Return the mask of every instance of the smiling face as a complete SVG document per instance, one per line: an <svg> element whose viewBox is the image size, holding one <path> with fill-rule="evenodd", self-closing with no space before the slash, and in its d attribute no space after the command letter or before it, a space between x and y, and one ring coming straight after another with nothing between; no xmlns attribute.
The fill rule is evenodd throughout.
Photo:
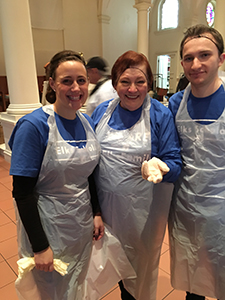
<svg viewBox="0 0 225 300"><path fill-rule="evenodd" d="M115 87L116 90L119 96L121 101L120 104L124 109L131 111L137 110L140 106L141 107L148 91L148 84L146 76L146 68L142 66L137 66L126 69L119 78L119 79Z"/></svg>
<svg viewBox="0 0 225 300"><path fill-rule="evenodd" d="M215 44L213 43L214 39L212 35L208 33L203 34L211 39L202 37L188 38L185 42L183 49L183 57L181 63L183 67L185 75L191 83L193 88L199 88L204 87L215 86L215 84L218 80L218 69L222 64L224 60L224 54L219 55L218 50ZM213 41L209 40L212 39Z"/></svg>
<svg viewBox="0 0 225 300"><path fill-rule="evenodd" d="M80 61L70 60L60 63L55 73L55 81L53 78L49 77L49 83L51 87L56 93L56 100L54 104L54 108L57 113L61 116L68 119L75 119L75 112L80 109L85 102L87 98L88 94L88 83L87 74L86 70L84 66Z"/></svg>

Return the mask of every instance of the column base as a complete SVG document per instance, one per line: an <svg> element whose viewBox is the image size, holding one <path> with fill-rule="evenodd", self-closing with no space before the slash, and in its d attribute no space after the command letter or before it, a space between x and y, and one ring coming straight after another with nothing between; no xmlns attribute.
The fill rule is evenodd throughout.
<svg viewBox="0 0 225 300"><path fill-rule="evenodd" d="M30 104L10 104L7 109L7 114L12 115L18 115L22 116L29 113L38 108L42 106L42 104L40 103L34 103Z"/></svg>

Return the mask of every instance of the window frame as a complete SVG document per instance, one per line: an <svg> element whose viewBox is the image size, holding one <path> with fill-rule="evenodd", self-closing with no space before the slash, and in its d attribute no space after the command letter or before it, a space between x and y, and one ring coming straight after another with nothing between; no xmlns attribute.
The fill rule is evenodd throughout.
<svg viewBox="0 0 225 300"><path fill-rule="evenodd" d="M206 21L208 26L214 28L215 20L215 15L216 5L216 1L215 0L211 0L207 2L206 6L205 15ZM213 22L210 26L207 19L207 13L206 15L207 11L207 8L210 3L213 7L214 13L214 17Z"/></svg>
<svg viewBox="0 0 225 300"><path fill-rule="evenodd" d="M180 1L178 0L176 0L178 4L177 21L177 26L175 27L170 27L162 28L162 21L163 5L164 5L166 1L171 1L169 0L161 0L158 6L158 31L170 30L174 30L174 29L178 28L179 24L179 19L180 5Z"/></svg>

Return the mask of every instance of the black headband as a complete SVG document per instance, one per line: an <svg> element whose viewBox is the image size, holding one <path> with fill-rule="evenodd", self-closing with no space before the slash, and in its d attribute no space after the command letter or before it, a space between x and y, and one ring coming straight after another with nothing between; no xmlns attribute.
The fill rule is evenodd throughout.
<svg viewBox="0 0 225 300"><path fill-rule="evenodd" d="M213 39L209 37L204 35L198 34L198 35L191 37L187 40L184 42L183 46L189 41L196 38L202 38L202 37L207 39L214 43L214 44L217 48L219 50L219 54L220 52L222 54L221 50L220 50L218 45L217 44Z"/></svg>

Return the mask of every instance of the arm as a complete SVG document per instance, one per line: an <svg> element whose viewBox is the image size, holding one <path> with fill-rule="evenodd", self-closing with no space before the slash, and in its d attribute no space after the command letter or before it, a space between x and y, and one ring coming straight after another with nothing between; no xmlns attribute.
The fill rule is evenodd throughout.
<svg viewBox="0 0 225 300"><path fill-rule="evenodd" d="M35 192L35 187L40 169L47 141L48 131L48 126L47 129L44 121L36 127L33 123L26 119L23 118L18 121L10 139L9 144L12 150L10 174L13 175L13 196L16 202L21 220L27 233L34 253L36 268L47 271L53 270L53 254L42 226L37 206L37 200ZM38 130L42 128L43 135Z"/></svg>
<svg viewBox="0 0 225 300"><path fill-rule="evenodd" d="M13 196L15 199L21 220L27 233L29 239L34 253L36 268L41 270L48 271L53 271L53 253L50 247L45 233L42 226L37 206L37 200L35 194L35 186L37 181L37 177L33 178L31 177L17 176L13 176Z"/></svg>
<svg viewBox="0 0 225 300"><path fill-rule="evenodd" d="M161 103L155 102L156 100L152 102L152 106L150 111L152 139L152 157L154 156L161 160L168 166L169 170L170 171L163 176L163 181L170 182L175 182L180 174L182 163L180 153L180 145L178 136L173 117L169 109L163 106Z"/></svg>

